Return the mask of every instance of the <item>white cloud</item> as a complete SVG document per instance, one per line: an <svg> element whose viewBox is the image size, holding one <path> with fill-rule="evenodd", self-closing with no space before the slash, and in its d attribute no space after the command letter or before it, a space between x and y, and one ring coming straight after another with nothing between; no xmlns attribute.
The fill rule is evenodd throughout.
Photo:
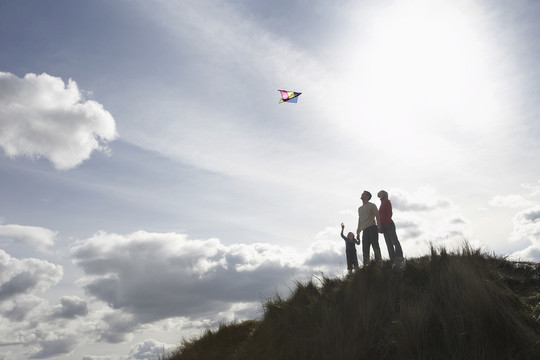
<svg viewBox="0 0 540 360"><path fill-rule="evenodd" d="M540 261L540 204L519 212L513 217L514 229L510 238L511 241L526 241L531 245L522 250L514 252L511 256L511 258L522 260L535 261Z"/></svg>
<svg viewBox="0 0 540 360"><path fill-rule="evenodd" d="M529 196L535 196L540 195L540 180L535 183L530 183L522 184L522 187L527 190L529 191Z"/></svg>
<svg viewBox="0 0 540 360"><path fill-rule="evenodd" d="M528 261L539 262L540 260L540 246L536 244L529 246L525 249L514 252L508 257L508 259L518 261Z"/></svg>
<svg viewBox="0 0 540 360"><path fill-rule="evenodd" d="M117 137L115 121L109 112L98 102L84 99L75 81L69 79L66 85L62 79L45 73L38 75L30 73L21 78L10 73L0 72L0 146L9 157L27 156L34 158L44 157L51 161L57 169L66 170L77 166L90 157L93 150L108 151L106 143Z"/></svg>
<svg viewBox="0 0 540 360"><path fill-rule="evenodd" d="M38 296L59 282L63 276L63 267L44 260L30 258L16 259L0 249L0 331L1 345L8 348L23 345L26 352L24 358L33 359L47 358L70 353L79 342L76 329L67 322L79 315L85 317L84 301L75 297L67 296L61 298L61 307L51 307L48 301ZM14 352L14 358L21 358L21 352Z"/></svg>
<svg viewBox="0 0 540 360"><path fill-rule="evenodd" d="M407 239L416 239L422 235L422 230L423 226L420 220L416 218L406 217L399 220L394 220L396 227L400 233L404 235L403 237Z"/></svg>
<svg viewBox="0 0 540 360"><path fill-rule="evenodd" d="M22 295L8 301L3 302L0 307L0 315L11 322L11 330L15 329L14 323L22 323L26 320L34 318L35 316L46 312L47 304L43 299L33 295ZM8 337L3 334L5 339Z"/></svg>
<svg viewBox="0 0 540 360"><path fill-rule="evenodd" d="M130 351L129 355L128 360L152 360L157 359L161 356L163 356L166 352L174 347L174 345L167 344L157 341L153 339L147 339L142 342L135 344Z"/></svg>
<svg viewBox="0 0 540 360"><path fill-rule="evenodd" d="M515 236L523 236L529 239L537 239L540 234L540 204L533 207L519 212L515 215L513 220L515 232L514 231Z"/></svg>
<svg viewBox="0 0 540 360"><path fill-rule="evenodd" d="M27 294L36 291L43 291L60 281L63 275L63 270L62 266L53 264L47 261L33 258L17 259L12 257L4 251L0 249L0 302L14 298L20 295Z"/></svg>
<svg viewBox="0 0 540 360"><path fill-rule="evenodd" d="M504 196L500 195L495 196L489 201L489 205L497 207L508 207L515 208L527 206L531 204L531 202L521 195L517 194L509 195Z"/></svg>
<svg viewBox="0 0 540 360"><path fill-rule="evenodd" d="M523 192L515 194L493 196L488 205L498 208L505 212L507 217L512 216L511 211L519 208L523 209L513 214L512 223L513 228L505 240L510 243L506 246L511 249L510 259L533 261L540 261L540 205L538 205L540 200L540 180L535 183L527 183L521 184Z"/></svg>
<svg viewBox="0 0 540 360"><path fill-rule="evenodd" d="M410 211L431 211L437 209L443 209L452 207L452 202L448 199L437 195L434 189L427 187L419 188L415 193L411 193L400 190L391 190L389 193L389 197L393 205L393 210Z"/></svg>
<svg viewBox="0 0 540 360"><path fill-rule="evenodd" d="M54 245L55 237L56 239L57 232L42 227L30 226L25 226L13 224L9 224L7 225L0 225L0 238L6 238L12 241L29 245L41 250Z"/></svg>
<svg viewBox="0 0 540 360"><path fill-rule="evenodd" d="M335 274L339 274L346 268L345 243L340 237L335 237L334 241L317 241L310 245L306 254L305 264L317 272L321 272L328 276ZM361 255L361 250L357 247L358 254Z"/></svg>
<svg viewBox="0 0 540 360"><path fill-rule="evenodd" d="M341 230L340 226L328 226L315 235L315 240L308 246L305 256L305 264L311 267L316 271L324 273L325 275L342 274L346 267L345 248L345 244L340 235ZM346 226L345 231L345 235L346 235L350 228ZM355 231L356 227L356 223L350 230ZM358 254L361 254L361 250L357 247Z"/></svg>

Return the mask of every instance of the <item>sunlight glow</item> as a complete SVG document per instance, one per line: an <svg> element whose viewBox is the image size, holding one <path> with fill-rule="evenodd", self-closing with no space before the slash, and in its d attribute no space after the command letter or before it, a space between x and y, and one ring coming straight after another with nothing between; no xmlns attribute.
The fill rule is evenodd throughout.
<svg viewBox="0 0 540 360"><path fill-rule="evenodd" d="M349 78L351 98L347 116L365 118L376 123L378 131L390 129L417 130L429 129L437 131L439 124L444 123L444 127L451 126L460 131L481 131L497 117L497 98L489 43L482 30L485 22L480 11L468 2L458 1L454 2L417 0L396 2L380 11L372 20L366 32L364 28L362 41L356 40L358 46L351 57L357 65L350 68L357 69Z"/></svg>

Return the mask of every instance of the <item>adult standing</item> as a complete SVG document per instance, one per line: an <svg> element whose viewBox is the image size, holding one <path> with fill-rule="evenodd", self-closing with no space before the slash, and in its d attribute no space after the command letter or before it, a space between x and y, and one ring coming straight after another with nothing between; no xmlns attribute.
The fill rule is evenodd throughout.
<svg viewBox="0 0 540 360"><path fill-rule="evenodd" d="M395 225L392 219L392 205L388 197L388 193L382 189L377 195L381 201L381 204L379 208L380 224L380 232L382 232L384 236L387 247L390 260L393 261L396 259L399 261L403 259L403 251L397 236L396 229Z"/></svg>
<svg viewBox="0 0 540 360"><path fill-rule="evenodd" d="M361 196L361 198L363 205L359 207L358 212L359 218L357 232L357 239L359 240L361 231L363 232L362 237L363 263L365 267L370 261L370 247L373 247L376 262L377 261L382 261L381 253L378 241L378 234L379 215L377 206L369 201L372 196L370 192L364 191Z"/></svg>

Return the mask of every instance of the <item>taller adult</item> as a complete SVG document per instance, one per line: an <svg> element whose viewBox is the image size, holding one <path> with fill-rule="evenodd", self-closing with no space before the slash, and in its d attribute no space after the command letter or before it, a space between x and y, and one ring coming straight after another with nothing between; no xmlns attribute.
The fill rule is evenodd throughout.
<svg viewBox="0 0 540 360"><path fill-rule="evenodd" d="M360 233L362 230L362 241L363 261L364 267L370 262L370 247L373 247L376 262L377 261L381 261L381 253L378 241L378 234L379 215L377 206L369 201L372 196L370 192L364 191L361 196L361 198L363 205L359 207L358 212L359 218L357 232L357 239L360 240Z"/></svg>
<svg viewBox="0 0 540 360"><path fill-rule="evenodd" d="M377 195L381 201L381 204L379 208L380 226L380 231L383 233L387 247L390 260L393 261L397 258L398 260L402 260L403 256L403 251L397 236L395 224L392 219L392 205L388 197L388 193L382 189Z"/></svg>

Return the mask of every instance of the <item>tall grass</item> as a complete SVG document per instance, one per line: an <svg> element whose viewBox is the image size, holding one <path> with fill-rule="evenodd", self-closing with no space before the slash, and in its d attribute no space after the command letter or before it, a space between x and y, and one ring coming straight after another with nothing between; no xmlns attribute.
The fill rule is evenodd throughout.
<svg viewBox="0 0 540 360"><path fill-rule="evenodd" d="M445 249L432 250L430 256L408 260L401 271L395 271L389 262L366 266L347 278L323 278L317 286L313 281L304 284L298 283L288 299L276 295L264 304L263 320L221 326L216 332L208 331L200 339L185 342L169 360L204 359L229 359L234 360L263 359L319 359L323 360L358 359L540 359L540 328L532 315L540 299L539 267L531 263L526 271L506 260L487 255L466 246L457 253L448 253Z"/></svg>

